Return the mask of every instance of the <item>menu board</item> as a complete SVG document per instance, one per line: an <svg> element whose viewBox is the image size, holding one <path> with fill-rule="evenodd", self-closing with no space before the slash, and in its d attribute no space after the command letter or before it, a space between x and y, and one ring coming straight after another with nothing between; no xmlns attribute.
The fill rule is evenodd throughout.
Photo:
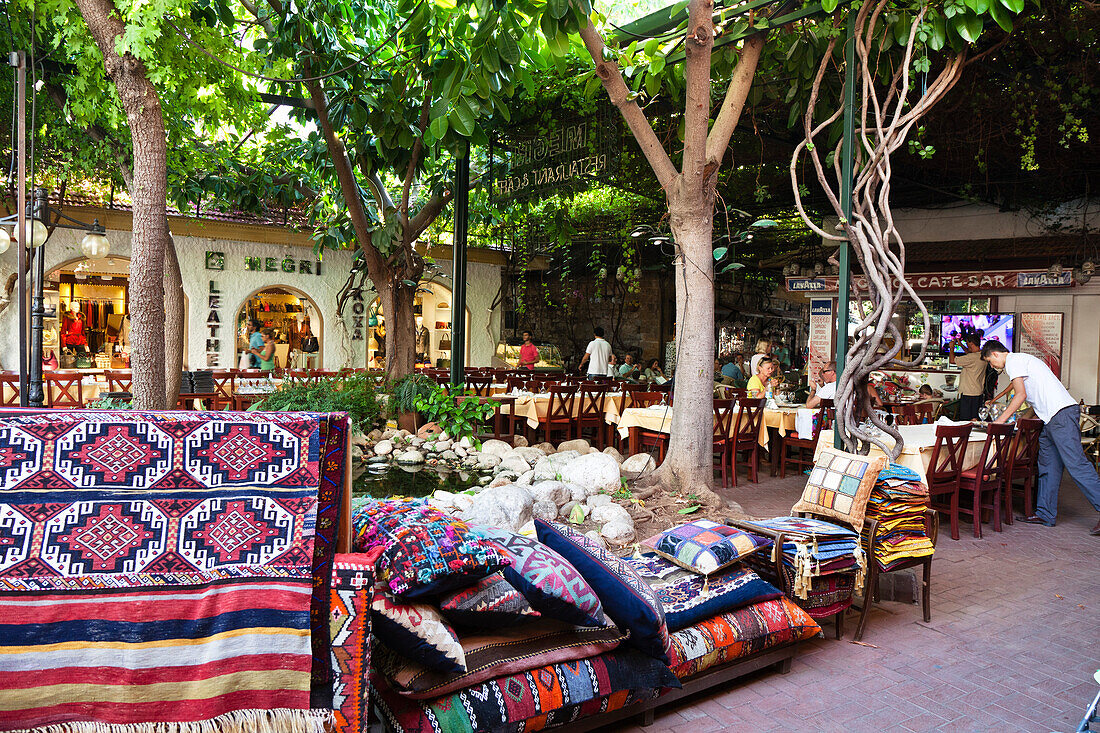
<svg viewBox="0 0 1100 733"><path fill-rule="evenodd" d="M809 374L816 379L822 367L834 357L833 348L835 327L834 322L834 305L832 299L811 299L810 304L810 321L809 328L808 361Z"/></svg>
<svg viewBox="0 0 1100 733"><path fill-rule="evenodd" d="M1060 368L1062 356L1063 323L1064 313L1021 313L1018 327L1020 352L1030 354L1040 359L1060 378Z"/></svg>

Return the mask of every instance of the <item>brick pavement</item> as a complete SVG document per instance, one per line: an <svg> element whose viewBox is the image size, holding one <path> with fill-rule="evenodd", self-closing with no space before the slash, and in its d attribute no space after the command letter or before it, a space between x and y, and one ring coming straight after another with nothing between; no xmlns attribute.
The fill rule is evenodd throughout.
<svg viewBox="0 0 1100 733"><path fill-rule="evenodd" d="M1040 733L1073 731L1097 690L1091 676L1100 666L1100 538L1087 535L1098 517L1068 478L1062 486L1059 524L1054 528L1014 523L999 534L983 526L984 539L973 539L971 525L963 520L958 542L942 531L932 573L932 622L924 624L918 605L890 602L875 604L862 645L851 643L855 611L846 623L845 640L833 640L831 622L825 623L830 638L810 640L787 676L768 671L744 678L727 689L698 695L661 710L652 727L620 726L615 733L705 733L730 730L851 732L870 731L1024 731ZM725 492L753 516L787 515L805 480L801 477L742 484Z"/></svg>

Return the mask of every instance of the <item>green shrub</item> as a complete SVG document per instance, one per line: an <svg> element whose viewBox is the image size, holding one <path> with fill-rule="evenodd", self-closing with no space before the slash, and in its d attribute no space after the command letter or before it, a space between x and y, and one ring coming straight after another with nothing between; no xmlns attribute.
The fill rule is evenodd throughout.
<svg viewBox="0 0 1100 733"><path fill-rule="evenodd" d="M85 403L84 408L89 409L118 410L128 410L132 409L131 401L125 399L103 397L94 401Z"/></svg>
<svg viewBox="0 0 1100 733"><path fill-rule="evenodd" d="M391 384L389 388L389 400L388 411L393 418L404 413L410 413L418 410L417 403L419 399L426 398L439 388L432 379L423 374L414 373L403 376Z"/></svg>
<svg viewBox="0 0 1100 733"><path fill-rule="evenodd" d="M378 389L371 377L364 373L356 372L345 375L315 380L301 380L287 381L277 390L263 400L257 409L274 411L343 412L347 412L354 429L364 433L374 428L381 420L381 407L377 397Z"/></svg>
<svg viewBox="0 0 1100 733"><path fill-rule="evenodd" d="M495 412L491 404L481 404L476 397L457 401L441 387L432 384L432 390L426 395L418 398L416 402L416 410L428 420L435 423L453 439L458 440L464 437L472 437L478 425L490 417Z"/></svg>

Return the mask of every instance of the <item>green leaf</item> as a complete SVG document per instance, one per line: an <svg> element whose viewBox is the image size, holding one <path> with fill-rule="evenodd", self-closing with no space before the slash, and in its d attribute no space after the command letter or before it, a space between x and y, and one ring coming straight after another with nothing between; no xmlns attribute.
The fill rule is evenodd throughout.
<svg viewBox="0 0 1100 733"><path fill-rule="evenodd" d="M928 45L934 50L941 50L946 42L946 21L943 16L938 14L932 19L931 30L931 37Z"/></svg>
<svg viewBox="0 0 1100 733"><path fill-rule="evenodd" d="M980 35L983 27L983 19L970 12L956 16L953 20L955 28L963 39L970 43L976 42Z"/></svg>
<svg viewBox="0 0 1100 733"><path fill-rule="evenodd" d="M657 55L652 58L649 68L652 74L659 74L664 70L666 63L666 59L664 55Z"/></svg>
<svg viewBox="0 0 1100 733"><path fill-rule="evenodd" d="M579 503L571 509L568 519L570 523L578 525L583 524L586 517L584 509Z"/></svg>
<svg viewBox="0 0 1100 733"><path fill-rule="evenodd" d="M569 0L548 0L547 4L547 8L550 14L556 19L560 19L564 18L569 9Z"/></svg>
<svg viewBox="0 0 1100 733"><path fill-rule="evenodd" d="M701 505L693 505L695 506L686 507L678 510L678 514L685 515L693 513L697 511L701 508Z"/></svg>
<svg viewBox="0 0 1100 733"><path fill-rule="evenodd" d="M474 131L475 116L469 104L469 100L464 99L452 109L448 116L448 120L452 128L458 133L464 137L469 137Z"/></svg>
<svg viewBox="0 0 1100 733"><path fill-rule="evenodd" d="M644 49L646 54L650 56L654 56L659 49L659 44L656 38L649 38L644 45Z"/></svg>
<svg viewBox="0 0 1100 733"><path fill-rule="evenodd" d="M497 43L497 49L502 60L509 64L516 64L520 62L521 56L519 46L509 33L505 31L499 35Z"/></svg>
<svg viewBox="0 0 1100 733"><path fill-rule="evenodd" d="M431 133L436 140L441 140L445 135L448 129L448 117L445 115L432 119L429 128Z"/></svg>
<svg viewBox="0 0 1100 733"><path fill-rule="evenodd" d="M989 9L989 13L996 23L1006 32L1012 32L1013 28L1012 20L999 1L991 2Z"/></svg>
<svg viewBox="0 0 1100 733"><path fill-rule="evenodd" d="M1013 13L1018 14L1023 12L1025 4L1025 0L999 0L1004 7L1012 11Z"/></svg>
<svg viewBox="0 0 1100 733"><path fill-rule="evenodd" d="M728 251L728 247L718 247L713 250L713 256L716 261L720 260L725 257Z"/></svg>
<svg viewBox="0 0 1100 733"><path fill-rule="evenodd" d="M822 10L827 13L831 13L835 10L838 5L839 0L822 0L821 5Z"/></svg>
<svg viewBox="0 0 1100 733"><path fill-rule="evenodd" d="M660 90L660 77L651 72L646 75L645 86L646 93L650 98L657 96Z"/></svg>

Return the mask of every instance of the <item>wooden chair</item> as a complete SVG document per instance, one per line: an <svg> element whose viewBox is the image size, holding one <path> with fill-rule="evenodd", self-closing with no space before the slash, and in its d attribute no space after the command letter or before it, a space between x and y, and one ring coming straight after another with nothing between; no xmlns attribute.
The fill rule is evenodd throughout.
<svg viewBox="0 0 1100 733"><path fill-rule="evenodd" d="M515 389L524 390L528 378L524 376L508 376L505 381L507 391L510 392Z"/></svg>
<svg viewBox="0 0 1100 733"><path fill-rule="evenodd" d="M19 375L17 372L6 372L0 372L0 406L16 407L20 406Z"/></svg>
<svg viewBox="0 0 1100 733"><path fill-rule="evenodd" d="M216 411L224 409L226 405L232 404L235 387L236 370L213 370L212 377L215 387L216 396L211 402L211 409Z"/></svg>
<svg viewBox="0 0 1100 733"><path fill-rule="evenodd" d="M1004 521L1009 524L1013 524L1014 482L1018 480L1022 481L1023 503L1023 516L1031 516L1034 512L1033 490L1037 474L1037 461L1039 437L1043 427L1043 421L1037 418L1022 418L1016 421L1016 432L1015 445L1005 478L1004 486L1005 512Z"/></svg>
<svg viewBox="0 0 1100 733"><path fill-rule="evenodd" d="M986 437L979 462L975 467L963 470L960 475L960 489L972 492L972 507L963 509L960 502L959 513L972 516L975 538L981 538L982 511L988 509L992 514L993 531L1001 532L1001 514L1003 487L1007 467L1011 460L1014 426L1009 424L990 423L986 427ZM991 499L987 502L982 499L987 496Z"/></svg>
<svg viewBox="0 0 1100 733"><path fill-rule="evenodd" d="M549 401L546 415L540 422L539 429L543 431L545 441L552 442L552 432L564 432L567 440L575 437L576 420L574 416L574 407L577 393L574 387L552 386L549 390Z"/></svg>
<svg viewBox="0 0 1100 733"><path fill-rule="evenodd" d="M764 413L765 398L746 398L738 400L739 404L736 427L736 433L732 447L732 486L737 487L737 472L738 454L743 453L748 453L748 463L750 480L755 484L758 480L759 458L759 435Z"/></svg>
<svg viewBox="0 0 1100 733"><path fill-rule="evenodd" d="M733 450L736 440L736 436L731 435L735 401L731 399L713 399L714 425L712 440L712 457L716 461L712 467L720 469L722 477L722 486L726 489L729 485L729 470L733 463Z"/></svg>
<svg viewBox="0 0 1100 733"><path fill-rule="evenodd" d="M871 607L877 599L877 589L878 575L883 572L893 572L921 566L922 570L922 582L921 586L923 618L926 623L931 622L930 595L930 583L933 555L907 560L886 571L878 561L876 551L881 541L878 522L874 519L866 519L861 539L867 559L868 571L865 582L863 604L854 636L854 641L861 641ZM934 510L926 508L924 518L926 534L935 547L938 538L939 518Z"/></svg>
<svg viewBox="0 0 1100 733"><path fill-rule="evenodd" d="M633 391L624 396L624 409L631 407L648 407L652 405L659 404L665 395L659 392Z"/></svg>
<svg viewBox="0 0 1100 733"><path fill-rule="evenodd" d="M44 374L44 389L46 393L47 403L50 408L79 408L84 406L82 383L83 374L79 372L63 371L55 371Z"/></svg>
<svg viewBox="0 0 1100 733"><path fill-rule="evenodd" d="M1079 417L1082 449L1086 456L1097 470L1100 471L1100 421L1094 416L1082 410Z"/></svg>
<svg viewBox="0 0 1100 733"><path fill-rule="evenodd" d="M516 398L502 395L498 395L490 399L488 403L494 406L494 413L491 418L492 432L487 437L505 440L510 443L514 442L519 421L515 408Z"/></svg>
<svg viewBox="0 0 1100 733"><path fill-rule="evenodd" d="M113 392L132 392L132 372L128 370L106 370L105 375L108 386L108 391Z"/></svg>
<svg viewBox="0 0 1100 733"><path fill-rule="evenodd" d="M792 463L799 472L814 466L814 458L822 429L831 424L834 413L834 404L832 399L822 399L817 412L811 438L801 438L796 434L790 433L780 437L779 446L779 463L780 477L785 479L787 463ZM793 448L793 453L789 454L787 448Z"/></svg>
<svg viewBox="0 0 1100 733"><path fill-rule="evenodd" d="M492 382L492 377L488 375L474 374L467 374L465 377L465 388L472 390L478 397L489 397L490 389Z"/></svg>
<svg viewBox="0 0 1100 733"><path fill-rule="evenodd" d="M970 424L963 425L937 425L936 430L936 438L928 469L926 474L931 508L937 511L947 512L951 522L951 535L953 540L959 540L958 528L960 485L964 459L972 428ZM947 497L946 503L936 501L936 497Z"/></svg>
<svg viewBox="0 0 1100 733"><path fill-rule="evenodd" d="M913 405L916 414L917 424L933 424L937 418L942 403L935 401L918 402Z"/></svg>
<svg viewBox="0 0 1100 733"><path fill-rule="evenodd" d="M601 451L606 445L606 422L605 418L606 402L610 386L606 385L585 384L578 388L578 398L580 402L576 420L576 437L583 437L585 429L591 429L593 433L592 443Z"/></svg>

